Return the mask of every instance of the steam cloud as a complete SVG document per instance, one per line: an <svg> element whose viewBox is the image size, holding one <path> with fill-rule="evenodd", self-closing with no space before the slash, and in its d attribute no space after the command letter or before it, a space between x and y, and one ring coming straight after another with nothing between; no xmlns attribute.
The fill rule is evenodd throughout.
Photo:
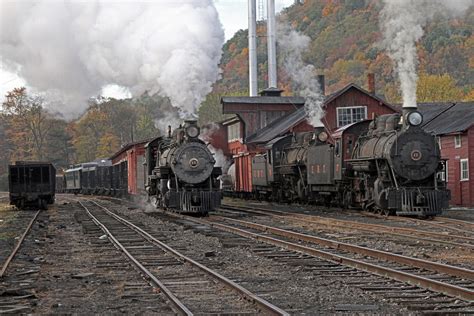
<svg viewBox="0 0 474 316"><path fill-rule="evenodd" d="M416 107L416 90L417 76L416 69L418 62L416 48L416 42L423 36L423 29L430 20L435 16L439 14L448 15L458 15L463 13L473 4L472 0L405 0L384 0L384 6L382 10L380 22L384 36L383 46L388 50L388 54L395 63L401 87L403 100L403 107Z"/></svg>
<svg viewBox="0 0 474 316"><path fill-rule="evenodd" d="M300 95L306 98L305 103L305 109L308 117L308 121L313 127L322 126L321 119L324 114L322 107L324 101L324 97L321 93L318 81L315 76L316 70L313 65L305 64L302 58L302 54L308 47L311 41L309 37L287 27L283 26L278 26L278 42L280 49L280 53L284 59L284 68L296 85Z"/></svg>
<svg viewBox="0 0 474 316"><path fill-rule="evenodd" d="M181 119L195 115L198 106L209 92L220 74L218 66L222 53L224 33L212 0L162 0L138 2L127 0L117 1L29 1L2 1L0 13L0 54L4 69L19 74L30 86L61 98L65 105L60 112L77 114L85 108L87 99L98 94L103 86L114 84L128 88L135 97L147 90L170 98L173 106L179 108Z"/></svg>

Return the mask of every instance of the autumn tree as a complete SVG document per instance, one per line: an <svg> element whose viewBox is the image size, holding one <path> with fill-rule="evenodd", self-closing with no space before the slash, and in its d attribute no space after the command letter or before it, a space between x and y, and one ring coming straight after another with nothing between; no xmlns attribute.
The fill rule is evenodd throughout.
<svg viewBox="0 0 474 316"><path fill-rule="evenodd" d="M460 101L463 97L463 93L461 89L457 88L455 82L451 76L447 74L439 75L431 75L424 73L419 76L417 87L417 102L430 102L453 101Z"/></svg>
<svg viewBox="0 0 474 316"><path fill-rule="evenodd" d="M8 128L6 135L9 140L14 146L14 151L13 158L18 160L22 159L33 160L42 160L45 158L44 151L48 135L52 125L51 117L44 108L44 101L41 97L27 94L26 88L16 88L12 91L7 93L6 98L2 105L2 114L7 122Z"/></svg>

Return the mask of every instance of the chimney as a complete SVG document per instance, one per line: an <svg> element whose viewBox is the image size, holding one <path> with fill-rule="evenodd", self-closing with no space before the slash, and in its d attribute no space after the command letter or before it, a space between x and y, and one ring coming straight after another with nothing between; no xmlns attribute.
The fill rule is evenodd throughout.
<svg viewBox="0 0 474 316"><path fill-rule="evenodd" d="M367 75L367 79L368 91L370 94L375 94L375 77L374 73L368 73Z"/></svg>
<svg viewBox="0 0 474 316"><path fill-rule="evenodd" d="M321 95L325 96L325 76L323 75L318 75L317 78L318 84L320 91Z"/></svg>
<svg viewBox="0 0 474 316"><path fill-rule="evenodd" d="M257 46L256 37L256 0L248 0L248 36L249 58L249 96L257 96L258 87L257 74L257 59L256 44Z"/></svg>
<svg viewBox="0 0 474 316"><path fill-rule="evenodd" d="M275 0L267 0L267 16L268 14L267 23L267 38L268 60L268 88L277 88L277 76L276 53L276 35L275 12Z"/></svg>

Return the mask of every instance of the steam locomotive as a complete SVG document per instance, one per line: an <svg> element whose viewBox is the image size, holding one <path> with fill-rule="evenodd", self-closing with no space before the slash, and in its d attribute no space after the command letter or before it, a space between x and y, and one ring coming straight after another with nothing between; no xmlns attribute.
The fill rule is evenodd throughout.
<svg viewBox="0 0 474 316"><path fill-rule="evenodd" d="M252 157L252 172L253 194L259 198L266 198L279 201L306 201L360 208L379 213L425 217L439 215L448 205L450 193L439 175L444 169L445 162L441 159L439 147L434 137L421 129L423 117L419 111L406 111L405 115L389 114L378 117L373 121L366 120L342 127L330 135L321 127L312 132L284 136L273 140L267 144L265 153Z"/></svg>
<svg viewBox="0 0 474 316"><path fill-rule="evenodd" d="M176 129L172 134L170 126L167 137L158 137L145 146L147 178L145 187L149 197L153 200L157 207L167 208L187 213L206 214L220 205L221 197L220 184L218 178L222 173L221 168L214 166L216 161L204 142L199 139L200 130L196 122L188 120L183 126Z"/></svg>

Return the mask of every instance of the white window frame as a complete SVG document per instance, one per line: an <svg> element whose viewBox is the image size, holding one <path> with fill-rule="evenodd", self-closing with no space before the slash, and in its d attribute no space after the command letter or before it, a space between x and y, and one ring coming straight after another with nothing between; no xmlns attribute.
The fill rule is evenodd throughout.
<svg viewBox="0 0 474 316"><path fill-rule="evenodd" d="M460 181L468 181L469 179L469 162L467 158L465 159L460 159ZM463 171L467 172L466 173L466 177L463 177ZM464 170L463 167L463 163L466 163L466 167Z"/></svg>
<svg viewBox="0 0 474 316"><path fill-rule="evenodd" d="M363 120L367 119L367 106L352 106L350 107L337 107L336 110L336 121L337 127L339 127L346 126L344 125L340 125L339 122L340 121L339 119L340 115L339 110L345 110L349 109L351 110L355 109L359 109L363 108L365 110L365 114ZM351 112L351 122L347 124L345 125L354 123L357 121L352 121L352 117L353 113Z"/></svg>
<svg viewBox="0 0 474 316"><path fill-rule="evenodd" d="M454 147L457 148L461 148L462 146L462 139L461 134L459 134L454 136Z"/></svg>
<svg viewBox="0 0 474 316"><path fill-rule="evenodd" d="M241 133L240 124L239 122L235 123L234 123L227 126L228 132L228 143L236 141L242 141ZM231 135L233 131L235 135Z"/></svg>
<svg viewBox="0 0 474 316"><path fill-rule="evenodd" d="M449 173L448 162L446 159L445 164L445 182L447 183L449 178L448 175Z"/></svg>

